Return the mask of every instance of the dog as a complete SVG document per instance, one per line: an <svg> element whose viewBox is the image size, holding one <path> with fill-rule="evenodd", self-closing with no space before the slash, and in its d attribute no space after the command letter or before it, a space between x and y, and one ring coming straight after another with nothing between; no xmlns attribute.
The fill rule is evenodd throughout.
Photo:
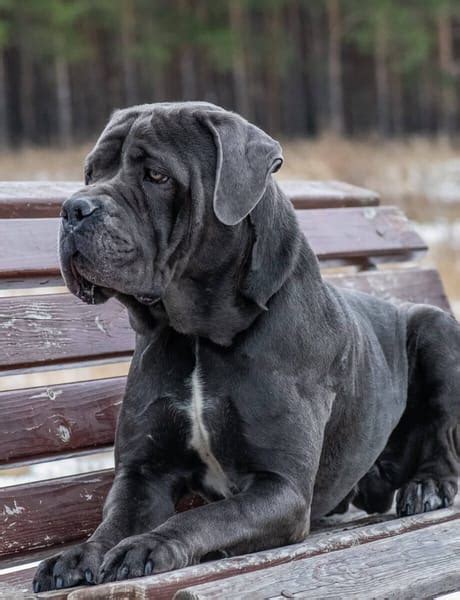
<svg viewBox="0 0 460 600"><path fill-rule="evenodd" d="M35 592L91 583L111 582L181 568L217 555L232 556L303 541L313 521L331 512L346 510L350 501L369 512L388 510L397 491L397 515L409 515L451 505L457 492L460 401L460 328L452 316L434 307L407 303L398 305L359 292L336 288L322 280L317 259L299 228L293 208L272 176L283 164L281 146L267 134L236 114L205 102L144 104L115 112L86 160L85 187L63 203L59 245L61 268L68 289L85 302L97 304L113 296L126 306L137 340L116 433L114 482L105 503L102 522L87 541L40 563L33 584ZM176 502L190 490L209 501L204 505L176 515Z"/></svg>

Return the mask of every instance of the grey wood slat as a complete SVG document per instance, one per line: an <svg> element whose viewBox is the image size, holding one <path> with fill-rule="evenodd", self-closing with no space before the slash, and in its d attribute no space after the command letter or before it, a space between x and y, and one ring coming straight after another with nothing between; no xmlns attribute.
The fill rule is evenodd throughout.
<svg viewBox="0 0 460 600"><path fill-rule="evenodd" d="M206 563L167 573L114 584L65 590L54 600L104 600L108 598L170 600L177 591L196 584L230 578L228 582L233 581L233 576L253 571L256 577L263 579L265 571L268 567L305 559L312 560L317 556L329 553L334 554L343 549L345 554L350 548L359 545L366 549L372 541L384 539L400 539L407 531L430 531L436 524L445 523L448 528L453 523L460 523L460 513L456 507L413 516L360 526L349 523L340 524L334 529L309 535L303 543ZM39 598L48 598L50 594L40 594ZM390 518L381 515L380 519Z"/></svg>
<svg viewBox="0 0 460 600"><path fill-rule="evenodd" d="M68 197L84 186L83 182L75 181L49 181L45 182L37 181L9 181L0 183L0 218L22 218L55 217L59 215L61 204ZM338 181L314 181L298 179L299 180L282 180L278 182L284 192L297 208L345 207L350 206L370 206L377 205L379 201L378 194L364 188Z"/></svg>
<svg viewBox="0 0 460 600"><path fill-rule="evenodd" d="M246 574L181 590L174 595L174 600L216 600L222 598L234 598L251 600L297 598L319 599L332 598L362 599L367 598L400 600L431 597L438 594L458 589L460 585L460 521L451 522L435 525L420 531L410 532L390 539L378 540L365 545L265 569L261 572Z"/></svg>

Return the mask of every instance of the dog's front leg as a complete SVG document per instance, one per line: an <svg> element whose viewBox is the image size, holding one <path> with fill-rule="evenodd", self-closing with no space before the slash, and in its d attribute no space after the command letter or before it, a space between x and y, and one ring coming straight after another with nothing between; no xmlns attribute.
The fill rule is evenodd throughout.
<svg viewBox="0 0 460 600"><path fill-rule="evenodd" d="M174 503L171 491L172 477L148 477L139 470L120 468L117 472L115 479L104 506L103 521L88 540L41 562L34 577L33 588L35 592L39 592L90 583L95 583L96 577L104 556L109 549L113 547L124 538L143 531L147 531L168 519L174 512ZM143 575L143 571L137 575Z"/></svg>
<svg viewBox="0 0 460 600"><path fill-rule="evenodd" d="M248 489L230 498L174 515L163 524L150 532L127 538L106 554L99 575L99 582L115 581L137 576L141 573L146 575L170 570L198 563L206 555L220 550L232 555L250 552L293 543L302 539L309 531L309 505L304 496L291 482L277 474L262 473L256 476Z"/></svg>

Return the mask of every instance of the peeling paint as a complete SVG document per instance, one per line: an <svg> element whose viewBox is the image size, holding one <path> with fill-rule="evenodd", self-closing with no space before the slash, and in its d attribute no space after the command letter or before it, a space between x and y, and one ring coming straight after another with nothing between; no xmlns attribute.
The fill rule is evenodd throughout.
<svg viewBox="0 0 460 600"><path fill-rule="evenodd" d="M30 399L41 398L46 398L46 397L51 400L55 400L55 399L58 395L62 394L62 390L54 390L51 388L46 388L46 390L42 393L31 396Z"/></svg>
<svg viewBox="0 0 460 600"><path fill-rule="evenodd" d="M64 425L63 426L62 424L58 426L57 431L57 437L63 441L64 443L68 443L70 441L71 435L70 429Z"/></svg>
<svg viewBox="0 0 460 600"><path fill-rule="evenodd" d="M107 334L107 330L105 329L104 325L99 316L98 314L94 319L95 321L96 326L102 333Z"/></svg>
<svg viewBox="0 0 460 600"><path fill-rule="evenodd" d="M4 510L2 512L3 515L6 515L11 516L20 514L24 512L26 508L18 505L16 500L14 500L13 507L11 507L5 504L4 506Z"/></svg>
<svg viewBox="0 0 460 600"><path fill-rule="evenodd" d="M365 218L370 220L375 218L377 214L377 212L376 208L370 207L366 207L363 211Z"/></svg>

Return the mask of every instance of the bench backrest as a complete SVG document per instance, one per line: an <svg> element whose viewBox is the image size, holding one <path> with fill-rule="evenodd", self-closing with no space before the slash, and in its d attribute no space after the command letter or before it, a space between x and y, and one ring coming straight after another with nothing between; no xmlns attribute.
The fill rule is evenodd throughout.
<svg viewBox="0 0 460 600"><path fill-rule="evenodd" d="M123 394L126 372L135 341L124 310L116 301L89 307L66 292L59 271L56 249L59 207L65 197L82 185L76 182L55 184L9 183L0 184L0 458L0 466L5 468L97 451L112 446L116 421ZM281 184L297 209L300 225L321 262L326 278L338 285L362 290L388 299L431 303L450 310L437 271L417 268L412 262L424 254L426 247L399 208L379 205L377 196L372 192L337 182L297 182ZM0 504L3 519L0 556L14 561L32 551L82 539L91 533L100 520L102 504L112 479L112 470L105 470L9 487L0 489ZM96 366L101 372L86 374L88 369Z"/></svg>

